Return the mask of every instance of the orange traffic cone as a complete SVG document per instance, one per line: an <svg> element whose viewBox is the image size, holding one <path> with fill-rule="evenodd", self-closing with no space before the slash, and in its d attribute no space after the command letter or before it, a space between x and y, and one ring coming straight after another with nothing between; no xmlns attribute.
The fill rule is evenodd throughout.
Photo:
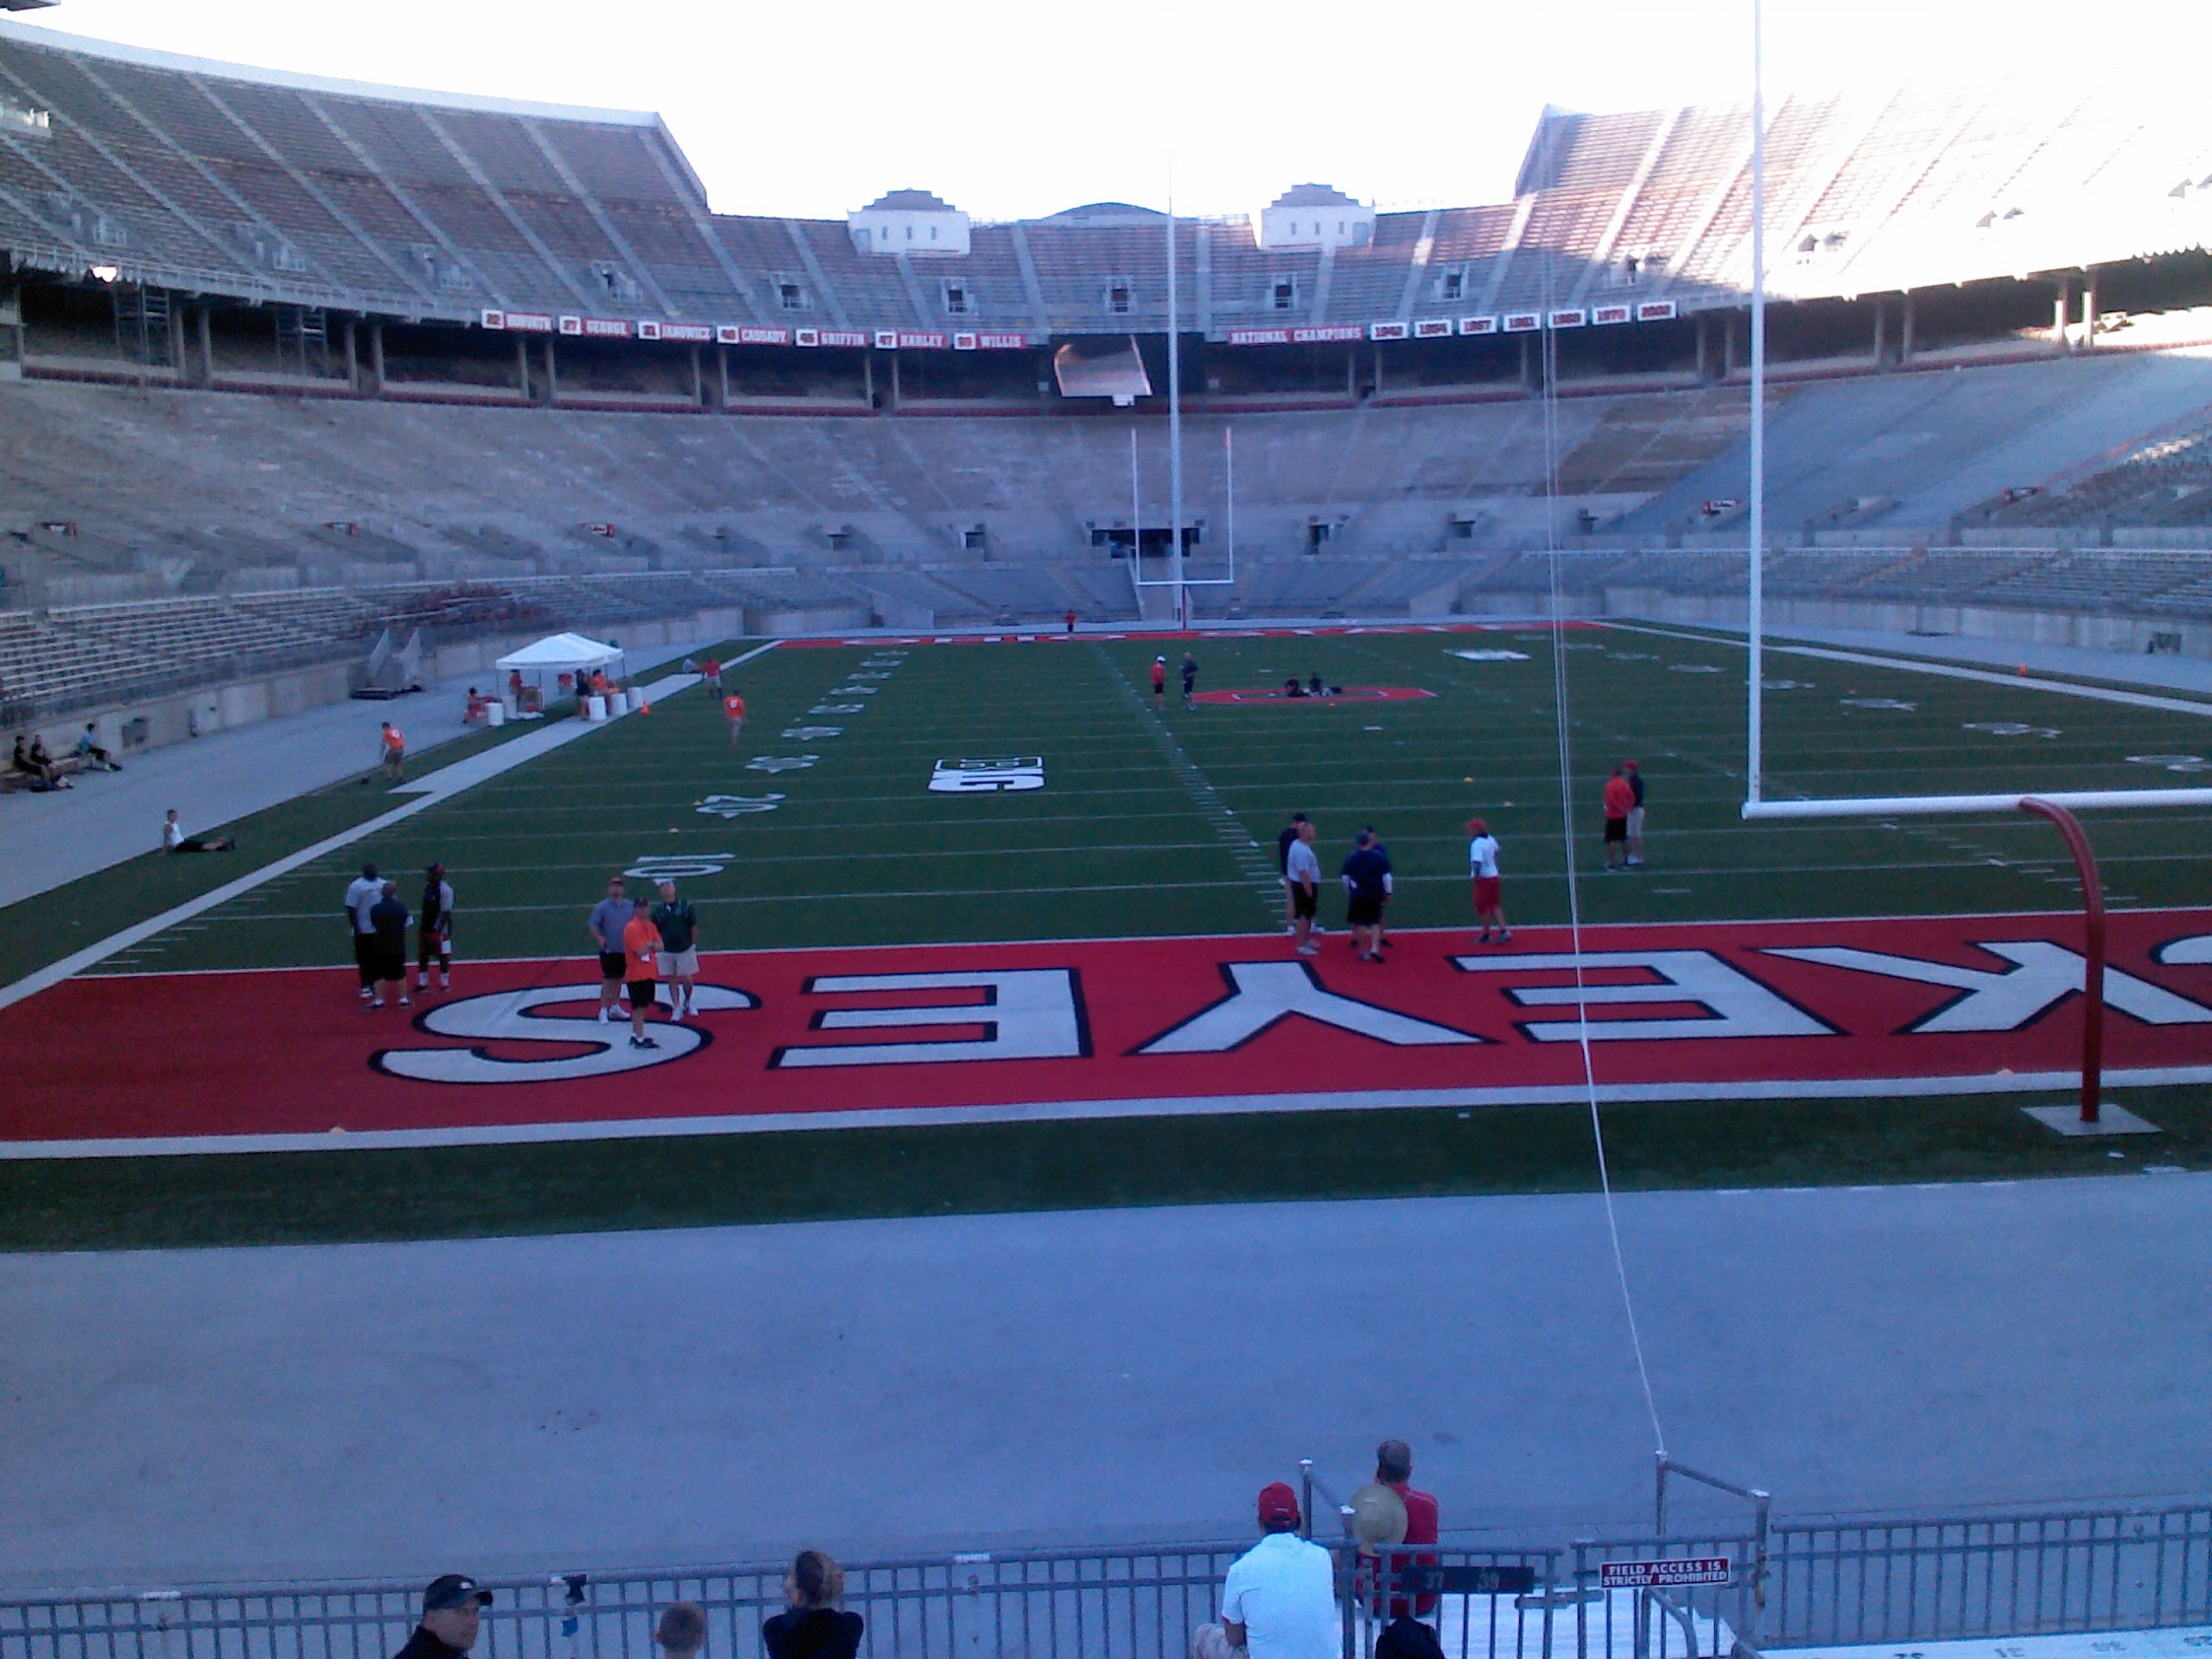
<svg viewBox="0 0 2212 1659"><path fill-rule="evenodd" d="M640 715L649 715L652 712L649 702L640 700L635 711Z"/></svg>

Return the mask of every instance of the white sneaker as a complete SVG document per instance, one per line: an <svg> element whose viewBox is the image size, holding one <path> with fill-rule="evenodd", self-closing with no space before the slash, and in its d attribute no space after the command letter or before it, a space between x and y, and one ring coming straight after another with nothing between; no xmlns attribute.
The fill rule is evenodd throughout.
<svg viewBox="0 0 2212 1659"><path fill-rule="evenodd" d="M1317 956L1321 947L1310 942L1297 947L1296 953L1301 956Z"/></svg>

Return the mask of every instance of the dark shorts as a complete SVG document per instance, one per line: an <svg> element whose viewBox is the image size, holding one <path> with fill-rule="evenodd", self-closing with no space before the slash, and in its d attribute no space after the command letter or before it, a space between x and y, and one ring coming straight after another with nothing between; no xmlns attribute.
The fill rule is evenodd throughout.
<svg viewBox="0 0 2212 1659"><path fill-rule="evenodd" d="M1290 892L1294 916L1301 918L1312 918L1316 915L1318 894L1300 884L1291 886Z"/></svg>
<svg viewBox="0 0 2212 1659"><path fill-rule="evenodd" d="M1355 927L1376 925L1379 921L1382 911L1382 899L1380 896L1363 896L1355 893L1349 897L1347 906L1347 924Z"/></svg>
<svg viewBox="0 0 2212 1659"><path fill-rule="evenodd" d="M620 951L602 951L597 956L603 981L619 983L623 980L626 963L625 953Z"/></svg>
<svg viewBox="0 0 2212 1659"><path fill-rule="evenodd" d="M398 946L380 944L375 952L375 977L379 980L394 982L403 980L405 975L405 956L404 944Z"/></svg>
<svg viewBox="0 0 2212 1659"><path fill-rule="evenodd" d="M650 1009L656 1006L656 993L657 981L652 979L634 980L627 982L628 998L633 1010Z"/></svg>
<svg viewBox="0 0 2212 1659"><path fill-rule="evenodd" d="M451 934L442 927L419 931L418 963L427 963L435 957L448 957L451 953Z"/></svg>
<svg viewBox="0 0 2212 1659"><path fill-rule="evenodd" d="M1606 843L1624 842L1627 838L1627 821L1625 817L1609 817L1605 820L1604 839Z"/></svg>

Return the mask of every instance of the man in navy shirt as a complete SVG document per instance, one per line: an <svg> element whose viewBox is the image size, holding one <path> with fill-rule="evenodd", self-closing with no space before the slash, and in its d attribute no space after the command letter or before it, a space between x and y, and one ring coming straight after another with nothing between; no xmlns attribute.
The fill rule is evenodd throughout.
<svg viewBox="0 0 2212 1659"><path fill-rule="evenodd" d="M1379 940L1382 906L1392 887L1392 874L1387 857L1377 849L1372 830L1361 830L1354 850L1342 865L1341 877L1348 894L1347 919L1360 960L1382 962Z"/></svg>

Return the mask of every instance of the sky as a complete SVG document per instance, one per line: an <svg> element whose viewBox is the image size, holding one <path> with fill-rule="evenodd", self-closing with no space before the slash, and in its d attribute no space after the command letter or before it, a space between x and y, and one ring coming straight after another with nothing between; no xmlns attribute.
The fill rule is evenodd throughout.
<svg viewBox="0 0 2212 1659"><path fill-rule="evenodd" d="M67 0L25 21L67 33L232 62L394 86L663 113L721 212L836 218L892 188L928 188L981 219L1036 217L1091 200L1122 200L1198 214L1244 214L1300 181L1325 181L1387 209L1504 200L1543 105L1598 111L1749 99L1751 0L1598 0L1497 5L1491 0L1375 0L1364 6L1228 4L1220 0L1123 0L1108 6L974 0L940 9L878 0L808 5L635 0L629 6L399 0L360 6L264 0ZM2005 74L2059 87L2091 77L2132 81L2202 67L2212 45L2212 6L2184 0L2124 9L2111 24L2079 1L1764 0L1764 68L1769 94L1911 79L1968 83Z"/></svg>

